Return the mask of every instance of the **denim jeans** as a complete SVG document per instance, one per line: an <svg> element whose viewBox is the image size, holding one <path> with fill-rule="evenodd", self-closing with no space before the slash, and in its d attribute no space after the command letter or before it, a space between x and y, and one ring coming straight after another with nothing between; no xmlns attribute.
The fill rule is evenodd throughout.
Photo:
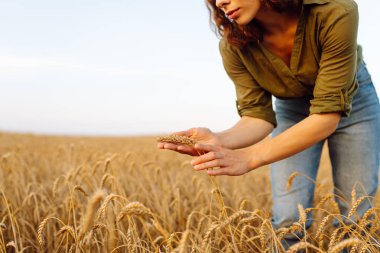
<svg viewBox="0 0 380 253"><path fill-rule="evenodd" d="M378 174L380 155L380 111L379 100L369 74L363 62L358 68L357 77L359 84L359 88L353 99L351 116L342 118L335 132L327 138L332 168L334 187L335 199L339 206L342 215L347 215L350 210L351 196L351 190L355 187L358 199L362 195L375 196L378 186ZM299 176L295 178L289 191L287 191L287 181L289 176L296 171L315 180L317 175L324 140L318 143L304 151L284 160L274 163L270 166L273 200L273 226L277 228L290 226L299 219L297 205L301 203L304 208L312 207L314 194L315 184L303 176ZM278 124L272 135L277 136L309 115L310 102L307 98L286 100L276 99L276 116ZM372 205L371 200L367 200L362 202L356 212L362 216ZM310 214L306 226L311 226ZM296 238L287 238L295 241Z"/></svg>

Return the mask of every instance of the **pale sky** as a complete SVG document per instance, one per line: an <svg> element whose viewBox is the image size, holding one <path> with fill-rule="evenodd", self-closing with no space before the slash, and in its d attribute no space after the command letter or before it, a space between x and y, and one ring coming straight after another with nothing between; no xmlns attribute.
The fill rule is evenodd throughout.
<svg viewBox="0 0 380 253"><path fill-rule="evenodd" d="M218 49L218 40L209 27L208 14L203 1L154 0L144 1L118 0L35 0L31 1L0 0L0 131L11 131L32 133L102 135L134 135L167 133L201 125L218 131L232 126L238 119L235 107L235 93L233 85L224 72ZM380 63L379 35L376 25L380 1L358 0L360 14L359 43L363 46L364 57L377 89L380 90L380 72L376 70Z"/></svg>

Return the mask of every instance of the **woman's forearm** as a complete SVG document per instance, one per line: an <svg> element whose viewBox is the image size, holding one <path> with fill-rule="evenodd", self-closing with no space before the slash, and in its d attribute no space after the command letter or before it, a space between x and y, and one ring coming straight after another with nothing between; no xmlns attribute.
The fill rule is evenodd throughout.
<svg viewBox="0 0 380 253"><path fill-rule="evenodd" d="M217 134L222 144L222 146L231 149L235 149L247 147L257 143L262 140L270 134L274 128L272 124L264 120L245 116L243 116L233 127Z"/></svg>
<svg viewBox="0 0 380 253"><path fill-rule="evenodd" d="M337 127L341 117L340 113L329 113L325 114L315 114L311 115L302 121L275 137L270 139L265 140L250 147L252 155L251 167L254 168L275 162L294 155L323 140L335 131Z"/></svg>

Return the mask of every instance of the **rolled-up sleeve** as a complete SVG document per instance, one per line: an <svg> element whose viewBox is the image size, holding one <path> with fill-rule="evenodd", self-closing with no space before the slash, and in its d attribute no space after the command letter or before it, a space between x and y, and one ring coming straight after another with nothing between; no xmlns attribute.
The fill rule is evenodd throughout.
<svg viewBox="0 0 380 253"><path fill-rule="evenodd" d="M244 65L236 49L225 41L222 39L219 45L224 67L228 75L233 82L235 86L237 100L236 101L237 111L240 116L247 116L264 120L276 126L277 124L274 111L272 107L272 95L267 91L260 87Z"/></svg>
<svg viewBox="0 0 380 253"><path fill-rule="evenodd" d="M314 97L311 101L310 114L336 112L341 112L343 116L348 116L351 110L352 97L357 89L356 73L357 63L357 40L358 18L358 11L357 6L354 2L350 8L345 9L340 13L336 13L328 18L321 31L319 40L321 48L321 53L320 66L313 93Z"/></svg>

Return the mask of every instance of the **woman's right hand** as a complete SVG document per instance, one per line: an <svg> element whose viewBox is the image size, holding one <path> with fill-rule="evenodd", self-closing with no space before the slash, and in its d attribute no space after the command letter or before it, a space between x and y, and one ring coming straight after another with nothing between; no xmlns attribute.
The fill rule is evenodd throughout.
<svg viewBox="0 0 380 253"><path fill-rule="evenodd" d="M174 134L188 137L199 143L212 145L219 146L221 147L222 145L219 137L209 129L207 128L191 128L191 129L184 131L173 133ZM180 153L189 155L193 156L197 156L200 155L198 151L192 147L190 146L178 144L170 143L159 142L157 145L158 148L172 150Z"/></svg>

